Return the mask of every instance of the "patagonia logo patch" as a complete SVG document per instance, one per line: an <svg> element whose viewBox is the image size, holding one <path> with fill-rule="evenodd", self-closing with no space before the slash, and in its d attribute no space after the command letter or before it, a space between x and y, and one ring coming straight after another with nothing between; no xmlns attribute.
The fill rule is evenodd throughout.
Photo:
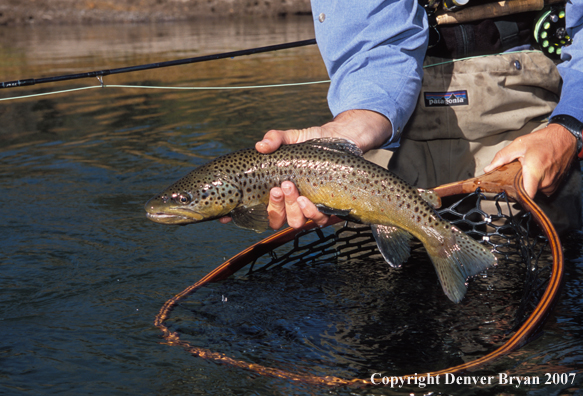
<svg viewBox="0 0 583 396"><path fill-rule="evenodd" d="M443 92L424 92L425 107L452 106L469 105L467 90L459 90L461 91Z"/></svg>

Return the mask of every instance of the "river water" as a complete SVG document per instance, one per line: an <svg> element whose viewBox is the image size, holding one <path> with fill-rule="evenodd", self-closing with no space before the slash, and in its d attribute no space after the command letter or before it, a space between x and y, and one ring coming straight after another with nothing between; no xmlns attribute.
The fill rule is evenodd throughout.
<svg viewBox="0 0 583 396"><path fill-rule="evenodd" d="M327 83L289 87L233 90L164 90L108 87L0 102L0 394L188 395L355 394L582 394L583 379L583 269L581 232L565 239L567 273L563 297L546 326L543 336L474 375L514 375L540 379L541 384L516 387L504 384L409 386L397 389L375 387L360 389L321 387L267 377L193 357L179 347L165 344L152 321L165 301L244 248L266 236L213 222L185 227L156 225L145 218L143 204L149 197L194 167L219 155L252 145L270 128L282 129L322 124L331 117L326 102ZM177 316L191 315L180 326L192 343L247 360L327 375L367 377L378 371L388 375L443 368L460 362L455 341L481 337L481 326L453 325L437 339L429 332L441 319L440 314L423 314L424 304L398 305L403 315L387 314L384 319L364 320L386 312L397 290L410 290L423 302L441 294L434 281L421 282L424 273L406 272L399 279L387 275L385 264L360 263L339 267L332 263L317 269L277 273L266 280L241 278L215 286L189 299ZM182 58L313 38L310 18L271 20L97 26L0 27L0 81L86 72ZM170 87L223 87L250 86L327 80L327 74L315 46L250 56L105 77L104 84ZM0 98L58 91L101 84L92 79L0 90ZM449 308L449 319L483 321L468 302L456 311ZM567 384L545 384L548 374L573 374ZM397 344L387 347L373 341L386 335L399 336ZM426 324L422 333L408 332L410 321ZM335 312L335 304L349 302L350 311ZM372 312L374 304L382 304L383 311ZM484 351L473 350L466 353L475 357Z"/></svg>

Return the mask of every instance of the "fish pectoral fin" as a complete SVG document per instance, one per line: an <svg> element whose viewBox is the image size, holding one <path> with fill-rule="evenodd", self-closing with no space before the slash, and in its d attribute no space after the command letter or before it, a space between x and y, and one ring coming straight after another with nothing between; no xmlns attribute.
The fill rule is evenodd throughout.
<svg viewBox="0 0 583 396"><path fill-rule="evenodd" d="M410 257L410 247L409 242L412 237L411 234L397 227L382 225L371 225L371 229L379 250L384 258L391 267L398 268Z"/></svg>
<svg viewBox="0 0 583 396"><path fill-rule="evenodd" d="M320 148L334 151L347 152L357 156L363 156L362 150L353 142L349 140L340 138L318 138L309 140L303 143L309 145Z"/></svg>
<svg viewBox="0 0 583 396"><path fill-rule="evenodd" d="M455 235L434 251L426 248L434 266L443 290L450 300L457 304L463 298L467 290L467 279L497 264L497 259L490 250L456 228L452 227Z"/></svg>
<svg viewBox="0 0 583 396"><path fill-rule="evenodd" d="M252 206L239 206L229 213L233 221L238 227L253 230L259 233L267 230L269 226L268 213L266 204L259 204Z"/></svg>
<svg viewBox="0 0 583 396"><path fill-rule="evenodd" d="M435 209L439 209L442 205L440 196L432 190L430 190L418 189L418 192L421 197L429 204Z"/></svg>
<svg viewBox="0 0 583 396"><path fill-rule="evenodd" d="M344 218L350 217L350 210L344 210L332 208L321 204L316 204L316 206L320 212L324 214L329 216L334 215L339 217Z"/></svg>

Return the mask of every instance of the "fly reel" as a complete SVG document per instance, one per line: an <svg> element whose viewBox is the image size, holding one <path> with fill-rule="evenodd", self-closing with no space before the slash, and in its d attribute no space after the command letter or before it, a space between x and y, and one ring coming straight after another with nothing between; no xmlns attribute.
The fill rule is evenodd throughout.
<svg viewBox="0 0 583 396"><path fill-rule="evenodd" d="M572 41L566 30L565 13L565 9L564 5L558 5L547 8L541 12L540 16L536 22L533 30L534 38L540 49L546 55L553 59L559 59L562 53L563 47L570 45Z"/></svg>

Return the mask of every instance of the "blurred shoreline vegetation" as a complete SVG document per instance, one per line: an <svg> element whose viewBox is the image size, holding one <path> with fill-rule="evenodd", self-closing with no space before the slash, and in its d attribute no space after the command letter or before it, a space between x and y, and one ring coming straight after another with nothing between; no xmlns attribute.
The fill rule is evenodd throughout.
<svg viewBox="0 0 583 396"><path fill-rule="evenodd" d="M3 0L0 4L0 25L55 24L119 23L124 22L161 22L210 19L273 18L284 18L289 16L306 15L311 15L310 0Z"/></svg>

